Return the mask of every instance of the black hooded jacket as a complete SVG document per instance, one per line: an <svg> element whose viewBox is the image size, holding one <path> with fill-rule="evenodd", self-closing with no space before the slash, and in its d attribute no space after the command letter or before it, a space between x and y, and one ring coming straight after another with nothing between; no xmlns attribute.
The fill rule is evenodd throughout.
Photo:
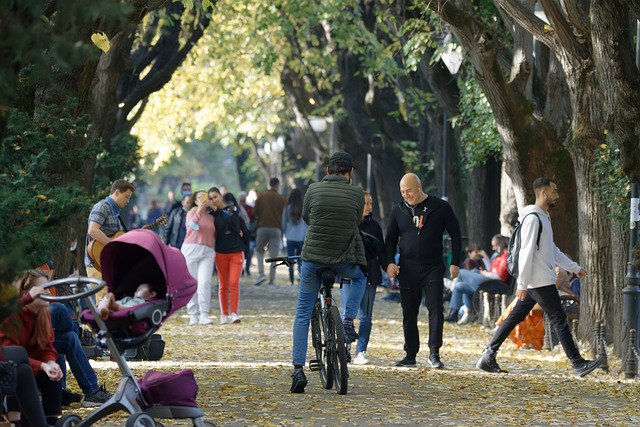
<svg viewBox="0 0 640 427"><path fill-rule="evenodd" d="M400 265L407 262L417 264L429 264L442 261L443 253L443 235L446 229L451 239L452 245L452 265L460 266L461 244L461 233L459 223L449 203L434 196L429 196L413 208L403 201L393 207L390 215L385 244L385 248L387 263L384 267L394 260L394 256L398 247L400 254Z"/></svg>

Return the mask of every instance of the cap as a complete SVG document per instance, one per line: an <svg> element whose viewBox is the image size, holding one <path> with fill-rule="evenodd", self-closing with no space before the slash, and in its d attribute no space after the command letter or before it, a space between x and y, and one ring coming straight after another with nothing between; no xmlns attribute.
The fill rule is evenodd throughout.
<svg viewBox="0 0 640 427"><path fill-rule="evenodd" d="M352 156L348 153L343 151L338 151L333 154L329 160L328 166L332 167L336 167L353 168L353 160Z"/></svg>

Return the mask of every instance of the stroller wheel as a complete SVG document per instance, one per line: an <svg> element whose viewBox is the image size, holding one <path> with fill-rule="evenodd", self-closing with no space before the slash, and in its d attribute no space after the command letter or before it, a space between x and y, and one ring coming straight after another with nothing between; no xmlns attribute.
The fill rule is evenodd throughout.
<svg viewBox="0 0 640 427"><path fill-rule="evenodd" d="M126 423L126 427L156 427L156 424L153 418L148 414L143 412L139 412L133 414L128 418Z"/></svg>
<svg viewBox="0 0 640 427"><path fill-rule="evenodd" d="M75 414L67 414L58 419L55 425L57 427L73 427L78 425L82 422L82 418L79 416Z"/></svg>

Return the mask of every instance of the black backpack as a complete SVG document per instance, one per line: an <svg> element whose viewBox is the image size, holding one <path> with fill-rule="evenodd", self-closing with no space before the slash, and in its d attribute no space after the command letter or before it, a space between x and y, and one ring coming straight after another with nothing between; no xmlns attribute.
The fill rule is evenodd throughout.
<svg viewBox="0 0 640 427"><path fill-rule="evenodd" d="M507 267L511 276L516 280L519 275L519 268L518 263L519 253L521 246L521 226L527 216L531 215L535 215L539 223L539 228L536 243L536 247L539 249L540 238L542 233L543 225L537 213L532 212L524 216L521 222L516 223L515 227L509 239L507 257Z"/></svg>

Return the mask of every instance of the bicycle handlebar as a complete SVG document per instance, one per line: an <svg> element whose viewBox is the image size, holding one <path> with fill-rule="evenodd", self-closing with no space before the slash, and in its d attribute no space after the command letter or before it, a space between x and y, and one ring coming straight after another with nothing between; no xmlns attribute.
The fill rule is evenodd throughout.
<svg viewBox="0 0 640 427"><path fill-rule="evenodd" d="M281 257L267 258L266 257L265 262L272 263L279 263L272 266L274 268L280 265L285 265L290 266L294 264L299 261L300 257L301 256L283 256Z"/></svg>

